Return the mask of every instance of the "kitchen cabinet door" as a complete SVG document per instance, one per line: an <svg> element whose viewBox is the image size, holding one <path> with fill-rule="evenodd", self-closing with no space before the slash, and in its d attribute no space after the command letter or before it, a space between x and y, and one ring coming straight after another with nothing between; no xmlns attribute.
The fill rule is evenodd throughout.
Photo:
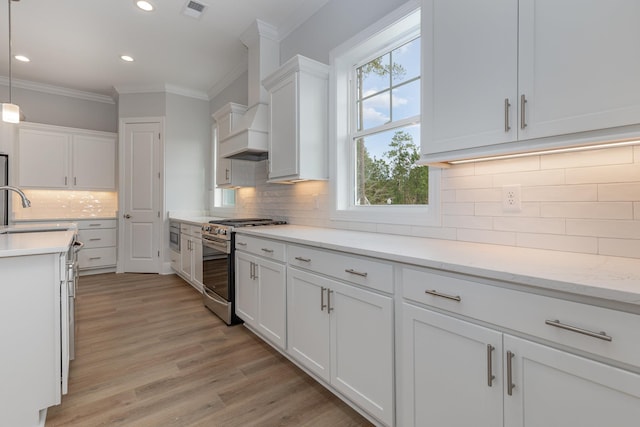
<svg viewBox="0 0 640 427"><path fill-rule="evenodd" d="M339 391L368 412L389 426L393 424L394 416L394 373L393 306L393 298L334 281L328 289L327 306L331 320L331 384Z"/></svg>
<svg viewBox="0 0 640 427"><path fill-rule="evenodd" d="M73 155L72 160L73 180L72 184L74 189L103 189L108 190L116 188L115 177L116 141L115 137L107 137L88 135L74 135L72 151Z"/></svg>
<svg viewBox="0 0 640 427"><path fill-rule="evenodd" d="M192 259L193 255L191 238L187 235L181 233L181 253L181 260L180 271L185 278L190 279L192 274Z"/></svg>
<svg viewBox="0 0 640 427"><path fill-rule="evenodd" d="M326 291L336 282L289 267L287 271L287 333L288 339L287 346L289 354L305 367L328 383L330 382L330 347L331 343L330 334L330 320L327 310Z"/></svg>
<svg viewBox="0 0 640 427"><path fill-rule="evenodd" d="M450 151L511 141L517 139L517 74L518 0L496 0L489 2L480 2L473 0L425 0L422 6L422 33L423 73L422 77L423 107L421 126L423 153Z"/></svg>
<svg viewBox="0 0 640 427"><path fill-rule="evenodd" d="M401 425L406 426L489 427L502 426L503 418L502 333L425 309L404 303L402 320L401 403Z"/></svg>
<svg viewBox="0 0 640 427"><path fill-rule="evenodd" d="M64 133L30 129L19 129L18 152L18 185L22 187L56 188L61 189L67 188L70 182L69 167L69 160L71 144L71 136Z"/></svg>
<svg viewBox="0 0 640 427"><path fill-rule="evenodd" d="M285 349L286 345L286 268L284 264L257 258L255 267L258 284L258 310L257 327L259 332L281 349Z"/></svg>
<svg viewBox="0 0 640 427"><path fill-rule="evenodd" d="M235 259L235 298L236 296L235 307L237 316L251 326L256 327L257 323L258 303L258 282L254 280L255 270L255 257L241 252L236 252Z"/></svg>
<svg viewBox="0 0 640 427"><path fill-rule="evenodd" d="M565 0L561 1L541 0L519 0L519 92L527 98L524 117L527 126L520 130L519 139L529 139L640 123L640 56L630 53L637 51L637 43L640 38L640 27L637 23L640 12L640 2L633 0L600 1L596 0Z"/></svg>
<svg viewBox="0 0 640 427"><path fill-rule="evenodd" d="M202 240L198 238L192 238L192 263L192 280L194 281L197 288L202 289L204 285L203 284L203 251Z"/></svg>
<svg viewBox="0 0 640 427"><path fill-rule="evenodd" d="M592 427L612 426L621 427L636 427L640 418L640 375L519 338L504 335L504 350L512 352L512 382L515 386L510 396L505 385L505 427L560 427L569 426Z"/></svg>

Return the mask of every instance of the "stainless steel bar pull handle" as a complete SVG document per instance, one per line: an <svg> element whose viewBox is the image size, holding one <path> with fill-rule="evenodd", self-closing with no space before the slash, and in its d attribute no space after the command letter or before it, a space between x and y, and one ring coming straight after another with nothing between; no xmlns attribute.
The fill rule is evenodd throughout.
<svg viewBox="0 0 640 427"><path fill-rule="evenodd" d="M492 372L492 353L494 349L494 348L491 344L487 344L487 371L488 387L492 387L492 383L495 378L495 377Z"/></svg>
<svg viewBox="0 0 640 427"><path fill-rule="evenodd" d="M303 262L311 262L311 259L308 258L298 257L299 256L295 257L295 261L296 260Z"/></svg>
<svg viewBox="0 0 640 427"><path fill-rule="evenodd" d="M452 300L459 302L461 301L461 297L459 296L452 295L441 293L435 290L425 290L425 293L428 294L438 297L439 297Z"/></svg>
<svg viewBox="0 0 640 427"><path fill-rule="evenodd" d="M225 172L225 180L229 180L229 169L226 169Z"/></svg>
<svg viewBox="0 0 640 427"><path fill-rule="evenodd" d="M520 115L521 113L520 120L520 127L521 129L525 129L527 125L526 123L525 106L527 102L526 98L524 94L522 94L520 100Z"/></svg>
<svg viewBox="0 0 640 427"><path fill-rule="evenodd" d="M366 272L360 272L353 269L345 269L345 272L363 277L367 277L368 273Z"/></svg>
<svg viewBox="0 0 640 427"><path fill-rule="evenodd" d="M327 288L327 312L329 313L335 308L331 307L331 295L333 292L331 289Z"/></svg>
<svg viewBox="0 0 640 427"><path fill-rule="evenodd" d="M510 396L514 395L513 394L513 389L517 386L513 383L512 376L512 360L515 355L515 354L510 351L507 351L506 356L507 354L507 394Z"/></svg>
<svg viewBox="0 0 640 427"><path fill-rule="evenodd" d="M242 246L247 246L247 243L243 242L236 242L237 245Z"/></svg>
<svg viewBox="0 0 640 427"><path fill-rule="evenodd" d="M585 335L591 337L599 339L610 342L612 341L612 337L608 335L604 332L595 332L581 328L566 324L561 323L559 320L546 320L544 324L551 326Z"/></svg>
<svg viewBox="0 0 640 427"><path fill-rule="evenodd" d="M265 248L261 248L262 251L266 253L274 253L274 250Z"/></svg>
<svg viewBox="0 0 640 427"><path fill-rule="evenodd" d="M510 103L508 98L504 98L504 117L505 129L505 133L509 132L511 128L510 125L510 121L509 112L511 104Z"/></svg>
<svg viewBox="0 0 640 427"><path fill-rule="evenodd" d="M321 287L321 311L322 311L327 307L324 300L324 293L328 288L325 287Z"/></svg>

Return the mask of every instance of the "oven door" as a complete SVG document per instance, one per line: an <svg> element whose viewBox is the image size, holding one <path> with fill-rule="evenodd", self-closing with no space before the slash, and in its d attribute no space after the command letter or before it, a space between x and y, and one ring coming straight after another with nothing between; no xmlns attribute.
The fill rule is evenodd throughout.
<svg viewBox="0 0 640 427"><path fill-rule="evenodd" d="M230 242L223 240L203 236L202 240L203 250L203 304L228 324L232 324L233 310L232 304L233 262L230 252Z"/></svg>

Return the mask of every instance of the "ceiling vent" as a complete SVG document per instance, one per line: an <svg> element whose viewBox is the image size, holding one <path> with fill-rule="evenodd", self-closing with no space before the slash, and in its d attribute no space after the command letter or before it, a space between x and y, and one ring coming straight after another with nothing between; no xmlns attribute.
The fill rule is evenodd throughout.
<svg viewBox="0 0 640 427"><path fill-rule="evenodd" d="M206 4L196 1L192 0L188 0L183 9L183 14L190 17L197 19L201 17L205 10L208 6Z"/></svg>

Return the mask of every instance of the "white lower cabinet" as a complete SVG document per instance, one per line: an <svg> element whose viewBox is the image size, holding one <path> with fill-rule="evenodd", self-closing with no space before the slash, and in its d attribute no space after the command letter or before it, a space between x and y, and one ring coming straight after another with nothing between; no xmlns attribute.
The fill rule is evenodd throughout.
<svg viewBox="0 0 640 427"><path fill-rule="evenodd" d="M203 286L203 251L200 227L186 224L181 224L180 245L180 269L176 272L198 290L202 292Z"/></svg>
<svg viewBox="0 0 640 427"><path fill-rule="evenodd" d="M394 416L393 405L394 398L393 363L393 301L391 297L383 295L304 271L289 267L287 271L288 353L303 366L328 383L362 409L386 425L393 425Z"/></svg>
<svg viewBox="0 0 640 427"><path fill-rule="evenodd" d="M277 347L283 350L286 348L287 333L286 328L286 267L284 263L284 258L279 256L283 251L277 249L285 246L280 243L254 238L247 245L247 237L241 236L237 238L236 247L245 250L255 250L263 256L258 256L238 250L236 254L236 314L250 327ZM267 260L267 256L273 258Z"/></svg>
<svg viewBox="0 0 640 427"><path fill-rule="evenodd" d="M78 253L78 263L81 274L95 274L114 271L117 260L117 224L115 219L95 219L93 220L83 220L77 221L78 227L78 239L84 243L84 247Z"/></svg>
<svg viewBox="0 0 640 427"><path fill-rule="evenodd" d="M502 333L405 303L403 309L402 385L403 426L497 427L502 425L503 388L502 383Z"/></svg>
<svg viewBox="0 0 640 427"><path fill-rule="evenodd" d="M616 313L602 308L498 288L450 276L439 276L432 271L404 268L400 347L399 426L492 427L597 427L606 426L627 427L636 426L640 417L640 375L578 354L580 350L609 356L617 363L634 359L621 350L634 342L639 319L637 315L618 313L625 321L614 324ZM528 339L512 335L506 331L528 332L539 324L546 329ZM576 353L537 343L541 338L558 345L575 349ZM492 320L495 328L476 324ZM604 325L605 335L600 330L594 324ZM556 316L566 320L557 325Z"/></svg>

